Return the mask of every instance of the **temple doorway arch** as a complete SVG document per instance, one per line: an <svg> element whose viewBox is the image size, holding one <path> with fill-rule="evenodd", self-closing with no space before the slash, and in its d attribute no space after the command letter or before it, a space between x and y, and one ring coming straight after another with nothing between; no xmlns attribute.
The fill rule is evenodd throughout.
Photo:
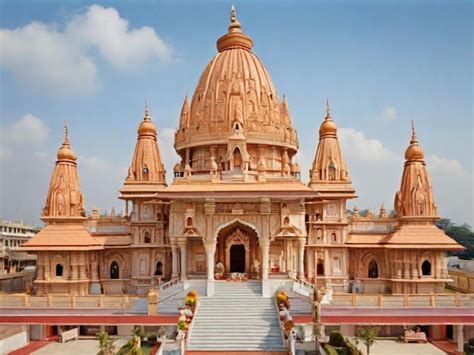
<svg viewBox="0 0 474 355"><path fill-rule="evenodd" d="M257 233L252 227L244 222L240 222L238 219L224 226L218 231L215 261L224 264L224 273L246 273L253 277L257 277L260 270L260 250L259 250Z"/></svg>

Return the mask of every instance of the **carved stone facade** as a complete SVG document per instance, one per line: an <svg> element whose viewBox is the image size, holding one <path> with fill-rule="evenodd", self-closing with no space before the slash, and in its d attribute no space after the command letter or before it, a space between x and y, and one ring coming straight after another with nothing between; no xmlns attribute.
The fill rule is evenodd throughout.
<svg viewBox="0 0 474 355"><path fill-rule="evenodd" d="M430 180L414 130L407 152L400 190L396 195L395 204L396 216L389 217L383 205L377 218L372 212L362 218L356 208L350 214L346 209L347 201L356 197L338 140L336 124L330 113L329 102L319 132L319 141L307 186L301 181L300 170L295 158L298 148L296 131L293 127L286 98L279 99L266 68L252 50L253 41L244 34L233 9L228 33L217 41L218 53L204 70L191 101L184 100L174 145L181 161L175 165L173 183L167 186L155 128L147 108L138 129L138 137L131 164L119 197L125 202L125 215L100 216L96 208L86 220L79 184L75 155L71 149L67 133L54 170L43 216L47 226L23 247L38 254L37 293L104 294L145 293L151 285L175 278L206 280L209 295L213 294L215 278L230 278L234 273L262 281L264 294L273 279L300 278L341 292L420 293L440 291L448 280L445 252L461 248L434 225L437 214Z"/></svg>

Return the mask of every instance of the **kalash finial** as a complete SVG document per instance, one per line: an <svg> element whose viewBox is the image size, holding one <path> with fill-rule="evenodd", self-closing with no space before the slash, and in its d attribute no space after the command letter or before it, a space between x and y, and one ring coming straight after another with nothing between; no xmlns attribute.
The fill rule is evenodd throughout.
<svg viewBox="0 0 474 355"><path fill-rule="evenodd" d="M65 118L64 123L64 130L65 132L64 143L69 144L69 139L68 128L67 121Z"/></svg>
<svg viewBox="0 0 474 355"><path fill-rule="evenodd" d="M146 99L145 100L145 115L144 119L147 120L151 120L149 111Z"/></svg>
<svg viewBox="0 0 474 355"><path fill-rule="evenodd" d="M416 131L415 128L414 124L414 120L411 120L412 128L412 134L411 143L417 143Z"/></svg>
<svg viewBox="0 0 474 355"><path fill-rule="evenodd" d="M329 99L327 97L326 104L326 119L330 119L331 118L330 109Z"/></svg>
<svg viewBox="0 0 474 355"><path fill-rule="evenodd" d="M236 10L233 4L231 5L230 20L229 33L234 32L241 32L241 25L239 21L237 19Z"/></svg>

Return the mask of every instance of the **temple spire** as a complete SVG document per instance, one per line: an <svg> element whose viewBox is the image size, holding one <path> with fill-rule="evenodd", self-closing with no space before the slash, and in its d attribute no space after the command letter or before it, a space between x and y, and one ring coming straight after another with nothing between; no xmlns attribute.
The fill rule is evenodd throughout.
<svg viewBox="0 0 474 355"><path fill-rule="evenodd" d="M424 153L417 140L415 128L412 120L412 132L410 143L405 152L405 161L400 188L395 197L395 209L398 217L425 217L435 219L437 218L437 209L432 190L431 181L424 160Z"/></svg>
<svg viewBox="0 0 474 355"><path fill-rule="evenodd" d="M233 4L231 6L230 14L230 18L229 33L236 32L241 32L241 25L239 21L237 19L236 10Z"/></svg>
<svg viewBox="0 0 474 355"><path fill-rule="evenodd" d="M66 121L64 127L64 140L57 153L57 161L51 177L48 194L42 216L43 220L51 220L59 217L61 220L69 218L72 219L82 218L85 214L82 194L80 189L79 178L77 168L76 156L69 142L69 133Z"/></svg>
<svg viewBox="0 0 474 355"><path fill-rule="evenodd" d="M138 185L142 184L147 186L148 191L154 191L162 188L166 186L164 165L161 156L157 138L157 131L150 114L147 104L145 102L145 115L139 126L137 131L138 137L131 163L125 182L125 186L120 192L141 192L146 191Z"/></svg>
<svg viewBox="0 0 474 355"><path fill-rule="evenodd" d="M231 5L230 14L230 22L227 33L219 38L217 42L217 48L219 52L229 49L238 48L249 50L253 47L253 42L247 35L242 32L241 25L237 18L236 11L234 5Z"/></svg>
<svg viewBox="0 0 474 355"><path fill-rule="evenodd" d="M320 127L319 134L319 142L316 153L310 173L310 181L309 186L316 190L324 189L328 191L332 189L331 185L326 184L330 181L332 185L339 184L345 185L344 189L348 191L352 191L351 183L342 153L338 140L337 133L337 128L335 122L331 119L329 100L326 100L326 115ZM338 186L335 190L339 188Z"/></svg>

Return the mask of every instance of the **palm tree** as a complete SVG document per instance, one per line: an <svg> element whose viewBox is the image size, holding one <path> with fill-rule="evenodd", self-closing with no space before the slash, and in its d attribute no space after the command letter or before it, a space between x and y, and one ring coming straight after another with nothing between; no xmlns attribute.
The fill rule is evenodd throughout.
<svg viewBox="0 0 474 355"><path fill-rule="evenodd" d="M370 347L375 343L375 339L377 336L380 328L371 326L367 326L360 329L358 336L362 339L363 339L367 349L367 355L370 355Z"/></svg>

